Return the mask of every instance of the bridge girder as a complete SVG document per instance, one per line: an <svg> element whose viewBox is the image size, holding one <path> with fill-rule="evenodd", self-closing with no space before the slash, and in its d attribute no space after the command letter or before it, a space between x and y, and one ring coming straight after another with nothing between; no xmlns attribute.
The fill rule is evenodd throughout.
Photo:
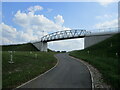
<svg viewBox="0 0 120 90"><path fill-rule="evenodd" d="M89 31L77 29L73 29L71 30L67 30L55 32L44 36L41 38L41 42L47 42L59 40L70 39L76 38L80 38L81 36L81 38L86 36L87 35L88 35L92 32Z"/></svg>

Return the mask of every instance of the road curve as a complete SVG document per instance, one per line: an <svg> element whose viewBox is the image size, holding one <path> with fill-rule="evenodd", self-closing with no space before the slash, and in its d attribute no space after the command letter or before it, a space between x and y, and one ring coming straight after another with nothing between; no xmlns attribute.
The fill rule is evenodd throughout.
<svg viewBox="0 0 120 90"><path fill-rule="evenodd" d="M66 53L62 53L60 54L56 54L55 56L59 61L58 65L53 69L47 73L28 83L20 87L21 88L92 88L91 79L90 73L88 69L85 65L78 61L72 58Z"/></svg>

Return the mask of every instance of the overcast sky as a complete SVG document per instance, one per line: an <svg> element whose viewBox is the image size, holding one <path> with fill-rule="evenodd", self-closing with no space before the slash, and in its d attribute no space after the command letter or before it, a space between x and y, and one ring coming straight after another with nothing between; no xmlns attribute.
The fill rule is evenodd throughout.
<svg viewBox="0 0 120 90"><path fill-rule="evenodd" d="M24 43L36 40L40 40L40 38L44 35L54 32L63 30L74 29L81 29L92 30L100 28L111 27L116 27L118 22L118 3L116 2L99 2L99 0L97 2L51 2L4 2L2 4L2 23L0 24L2 27L2 31L0 29L0 32L2 32L2 42L1 44L5 45L8 44L13 44ZM69 51L72 50L83 49L84 47L84 39L74 39L70 40L56 41L48 43L48 47L53 50L65 50ZM44 30L44 34L43 32Z"/></svg>

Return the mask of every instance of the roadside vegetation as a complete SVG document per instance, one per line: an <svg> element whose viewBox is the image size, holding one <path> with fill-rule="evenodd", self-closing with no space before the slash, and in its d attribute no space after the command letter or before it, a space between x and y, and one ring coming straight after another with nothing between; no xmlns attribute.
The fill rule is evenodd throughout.
<svg viewBox="0 0 120 90"><path fill-rule="evenodd" d="M119 61L120 63L119 58L119 54L120 48L119 50L120 46L119 48L120 44L120 34L117 34L97 44L87 48L83 50L79 50L70 52L70 55L75 57L86 61L97 68L102 74L104 81L109 84L114 88L119 88L120 82L120 70L119 70L120 68Z"/></svg>
<svg viewBox="0 0 120 90"><path fill-rule="evenodd" d="M2 57L2 84L3 88L14 88L22 84L23 83L28 82L26 81L30 80L43 73L54 66L57 62L56 58L54 56L55 53L50 51L49 49L49 52L41 52L37 50L34 46L31 45L33 44L22 44L24 45L20 44L22 45L15 45L15 46L13 45L3 46ZM11 57L9 51L14 51L12 52L13 60L14 63L10 64L9 62Z"/></svg>

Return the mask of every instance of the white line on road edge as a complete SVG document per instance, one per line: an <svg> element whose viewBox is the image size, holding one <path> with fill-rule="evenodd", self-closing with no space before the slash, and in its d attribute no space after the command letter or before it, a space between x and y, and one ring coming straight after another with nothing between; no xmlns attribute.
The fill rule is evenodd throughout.
<svg viewBox="0 0 120 90"><path fill-rule="evenodd" d="M57 66L59 62L60 61L56 58L57 60L57 61L56 65L47 71L34 78L26 82L19 86L14 89L12 90L14 90L21 87L25 85L38 78L44 75L52 70L57 67ZM55 56L54 54L54 57L57 57Z"/></svg>
<svg viewBox="0 0 120 90"><path fill-rule="evenodd" d="M94 81L93 77L92 72L89 67L90 66L88 66L81 60L77 58L73 57L69 55L70 57L82 63L86 66L87 66L88 69L90 73L92 84L92 90L94 90L95 86L94 88Z"/></svg>

